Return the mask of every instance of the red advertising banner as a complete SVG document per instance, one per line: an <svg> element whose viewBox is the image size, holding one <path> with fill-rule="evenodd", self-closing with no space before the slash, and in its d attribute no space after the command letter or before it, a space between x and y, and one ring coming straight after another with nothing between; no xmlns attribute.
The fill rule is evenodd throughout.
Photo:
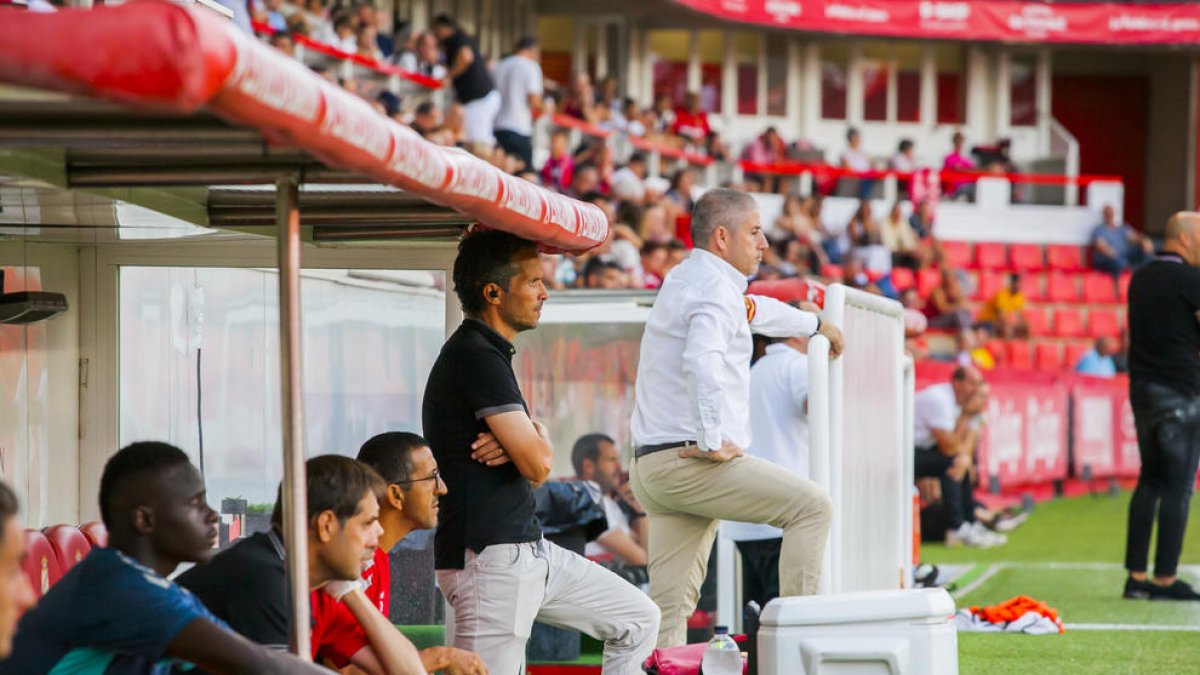
<svg viewBox="0 0 1200 675"><path fill-rule="evenodd" d="M1041 380L1031 376L1012 380L989 378L991 389L986 416L987 421L980 444L977 463L986 481L993 478L1003 487L1065 479L1068 474L1068 389L1066 385L1052 378Z"/></svg>
<svg viewBox="0 0 1200 675"><path fill-rule="evenodd" d="M977 41L1140 45L1194 44L1200 40L1200 6L1193 3L1143 5L1106 2L1048 3L1008 0L698 0L672 0L677 4L723 19L775 27L790 27L800 31L929 39L951 39Z"/></svg>

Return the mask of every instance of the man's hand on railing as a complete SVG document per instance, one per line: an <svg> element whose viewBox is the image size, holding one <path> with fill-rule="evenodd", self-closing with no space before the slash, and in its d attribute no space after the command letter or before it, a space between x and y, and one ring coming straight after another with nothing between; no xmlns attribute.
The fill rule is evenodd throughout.
<svg viewBox="0 0 1200 675"><path fill-rule="evenodd" d="M822 322L817 334L827 337L830 343L830 352L831 358L837 358L842 354L844 346L843 337L842 333L839 327L830 322Z"/></svg>

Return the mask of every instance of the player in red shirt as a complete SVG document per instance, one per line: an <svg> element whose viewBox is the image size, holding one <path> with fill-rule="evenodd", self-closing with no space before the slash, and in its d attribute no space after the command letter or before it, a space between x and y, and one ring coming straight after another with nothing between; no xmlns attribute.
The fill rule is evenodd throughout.
<svg viewBox="0 0 1200 675"><path fill-rule="evenodd" d="M437 527L438 499L448 491L438 472L437 464L427 442L420 435L404 432L387 432L372 437L360 449L358 460L370 466L385 479L388 487L381 499L379 521L383 529L373 563L364 573L363 578L370 581L366 594L386 617L390 599L390 570L387 552L413 530L429 530ZM451 647L435 646L420 651L421 660L427 672L443 672L449 675L487 675L486 666L475 653ZM486 435L493 445L495 440Z"/></svg>

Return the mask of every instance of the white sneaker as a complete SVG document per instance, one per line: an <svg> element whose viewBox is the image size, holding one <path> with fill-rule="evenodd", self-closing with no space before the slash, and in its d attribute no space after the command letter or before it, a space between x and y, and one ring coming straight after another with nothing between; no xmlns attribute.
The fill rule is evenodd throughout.
<svg viewBox="0 0 1200 675"><path fill-rule="evenodd" d="M982 523L977 520L969 525L970 534L969 538L973 539L977 542L976 546L987 548L1007 544L1007 536L993 532Z"/></svg>
<svg viewBox="0 0 1200 675"><path fill-rule="evenodd" d="M995 525L995 531L1001 533L1006 533L1014 530L1026 521L1029 516L1029 512L1022 512L1012 516L1003 516L997 519Z"/></svg>

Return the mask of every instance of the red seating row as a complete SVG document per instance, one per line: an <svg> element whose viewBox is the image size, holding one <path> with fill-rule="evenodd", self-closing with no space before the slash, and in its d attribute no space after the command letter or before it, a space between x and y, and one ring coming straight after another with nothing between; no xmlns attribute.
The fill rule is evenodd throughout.
<svg viewBox="0 0 1200 675"><path fill-rule="evenodd" d="M1115 284L1111 276L1101 273L1068 274L1060 272L1046 273L1044 288L1037 277L1024 277L1021 288L1028 300L1067 303L1110 304L1126 301L1130 275L1122 275ZM1008 273L992 271L979 271L972 299L987 301L1006 286Z"/></svg>
<svg viewBox="0 0 1200 675"><path fill-rule="evenodd" d="M941 241L941 245L946 265L953 267L994 270L1009 270L1021 272L1035 272L1048 269L1066 272L1080 272L1088 269L1084 248L1076 245L1052 244L1044 247L1039 244L1007 244L996 242L982 242L974 244L960 241Z"/></svg>
<svg viewBox="0 0 1200 675"><path fill-rule="evenodd" d="M1106 337L1119 337L1123 322L1115 310L1102 308L1092 308L1088 310L1086 322L1077 308L1059 308L1050 313L1039 307L1027 307L1024 314L1030 335L1034 337L1053 336L1068 338L1089 337L1093 338Z"/></svg>
<svg viewBox="0 0 1200 675"><path fill-rule="evenodd" d="M101 522L90 522L78 528L67 525L57 525L40 530L25 530L26 557L23 563L23 569L39 599L55 583L90 552L93 547L103 547L107 545L107 530Z"/></svg>
<svg viewBox="0 0 1200 675"><path fill-rule="evenodd" d="M1072 370L1086 352L1092 348L1089 343L1068 343L1064 345L1053 342L1033 342L1026 340L1011 340L1007 341L995 340L987 345L988 350L994 355L997 365L1017 369L1035 369L1042 371Z"/></svg>

